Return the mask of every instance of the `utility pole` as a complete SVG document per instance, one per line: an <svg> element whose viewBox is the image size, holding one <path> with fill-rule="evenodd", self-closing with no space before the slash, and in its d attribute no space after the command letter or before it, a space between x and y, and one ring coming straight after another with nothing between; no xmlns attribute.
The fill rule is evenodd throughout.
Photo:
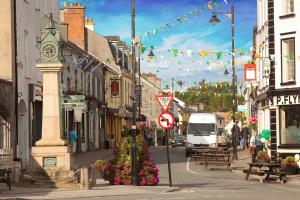
<svg viewBox="0 0 300 200"><path fill-rule="evenodd" d="M132 161L132 181L133 185L138 185L137 168L137 155L136 136L136 88L136 59L135 54L136 49L135 30L135 0L131 0L131 23L132 43L132 66L133 92L133 100L132 107L133 105L132 125L132 139L133 137L132 144L132 153L131 157Z"/></svg>
<svg viewBox="0 0 300 200"><path fill-rule="evenodd" d="M233 123L235 126L232 142L233 148L233 158L234 160L238 160L237 149L237 139L236 141L237 135L237 131L238 123L236 119L237 102L236 95L237 89L236 85L237 81L235 65L235 49L234 51L235 45L235 26L234 7L234 1L232 0L231 11L232 21L231 19L232 25L232 72L232 83L233 101L233 110L232 108L233 114Z"/></svg>

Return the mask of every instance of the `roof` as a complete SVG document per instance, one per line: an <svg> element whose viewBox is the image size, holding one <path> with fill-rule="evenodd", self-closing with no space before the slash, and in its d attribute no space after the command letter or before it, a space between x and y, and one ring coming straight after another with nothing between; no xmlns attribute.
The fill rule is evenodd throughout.
<svg viewBox="0 0 300 200"><path fill-rule="evenodd" d="M117 42L120 41L120 36L105 36L106 39L113 42Z"/></svg>
<svg viewBox="0 0 300 200"><path fill-rule="evenodd" d="M104 37L100 35L99 35L93 31L89 30L87 30L88 44L88 52L90 53L97 58L103 63L113 70L114 71L118 73L121 73L120 69L116 64L113 57L109 44L108 40Z"/></svg>
<svg viewBox="0 0 300 200"><path fill-rule="evenodd" d="M229 118L229 113L227 112L215 112L215 114L216 114L220 117L224 118L224 123L227 124L232 120Z"/></svg>

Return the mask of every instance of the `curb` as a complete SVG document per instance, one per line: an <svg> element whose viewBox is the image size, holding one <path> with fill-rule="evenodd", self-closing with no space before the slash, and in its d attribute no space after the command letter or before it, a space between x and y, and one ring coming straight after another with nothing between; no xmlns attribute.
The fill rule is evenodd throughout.
<svg viewBox="0 0 300 200"><path fill-rule="evenodd" d="M181 191L182 190L178 187L171 187L171 188L163 192L164 193L168 193Z"/></svg>

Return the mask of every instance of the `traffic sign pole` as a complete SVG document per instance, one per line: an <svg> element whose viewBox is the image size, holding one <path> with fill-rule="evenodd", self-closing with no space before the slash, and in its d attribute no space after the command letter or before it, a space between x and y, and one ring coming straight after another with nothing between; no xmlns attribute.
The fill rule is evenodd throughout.
<svg viewBox="0 0 300 200"><path fill-rule="evenodd" d="M165 129L166 134L166 138L167 152L167 157L168 167L169 183L169 187L172 187L172 183L171 168L170 161L169 146L169 133L170 129Z"/></svg>
<svg viewBox="0 0 300 200"><path fill-rule="evenodd" d="M158 120L159 125L163 128L166 136L166 144L167 156L168 168L169 182L169 186L172 187L172 182L171 167L170 160L169 143L169 135L170 131L173 126L175 121L174 118L173 114L169 112L165 111L159 115Z"/></svg>

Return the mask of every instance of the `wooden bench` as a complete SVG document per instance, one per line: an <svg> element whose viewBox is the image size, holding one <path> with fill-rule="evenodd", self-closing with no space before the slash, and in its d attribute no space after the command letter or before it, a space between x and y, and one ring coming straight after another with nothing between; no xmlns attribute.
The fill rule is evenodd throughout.
<svg viewBox="0 0 300 200"><path fill-rule="evenodd" d="M229 151L224 149L217 148L212 149L203 149L196 151L196 153L191 156L195 161L196 165L198 160L199 164L203 164L205 165L205 169L207 169L209 164L220 165L225 165L227 166L227 170L230 170L231 172L231 155Z"/></svg>
<svg viewBox="0 0 300 200"><path fill-rule="evenodd" d="M250 168L242 171L246 174L245 180L248 180L250 175L256 175L261 177L259 179L262 184L264 181L265 180L269 180L270 176L275 176L279 178L280 182L285 183L287 182L287 178L285 173L282 170L282 168L280 164L274 163L248 163ZM263 180L262 176L266 176L265 177Z"/></svg>
<svg viewBox="0 0 300 200"><path fill-rule="evenodd" d="M11 170L9 169L0 169L0 183L6 183L7 187L8 185L9 190L11 190L11 183L10 178Z"/></svg>

